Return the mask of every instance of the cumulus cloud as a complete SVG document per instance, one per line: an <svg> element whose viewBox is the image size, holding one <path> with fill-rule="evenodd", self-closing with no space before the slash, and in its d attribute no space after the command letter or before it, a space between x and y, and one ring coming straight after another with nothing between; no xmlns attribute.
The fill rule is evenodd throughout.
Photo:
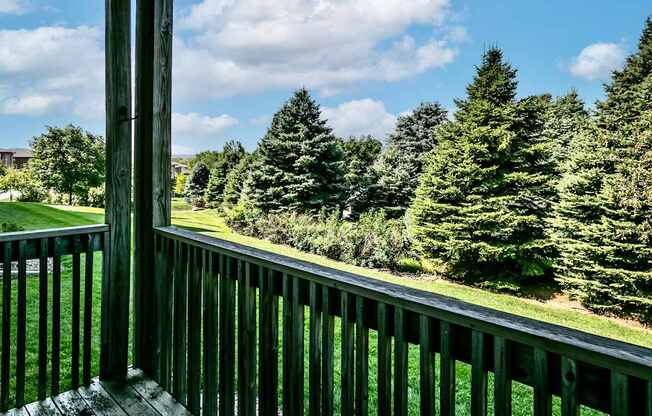
<svg viewBox="0 0 652 416"><path fill-rule="evenodd" d="M433 38L418 42L404 32L413 25L442 26L449 14L449 0L423 0L407 2L400 0L352 0L346 3L336 0L279 2L268 0L204 0L190 8L177 25L182 31L175 41L175 83L177 95L183 98L211 98L243 93L255 93L269 88L306 86L319 89L326 94L338 92L351 83L366 80L395 81L447 65L455 59L457 51L449 37Z"/></svg>
<svg viewBox="0 0 652 416"><path fill-rule="evenodd" d="M584 78L590 80L603 80L608 79L613 71L621 68L626 58L626 53L624 49L621 45L613 43L596 43L585 47L573 61L570 67L570 71L574 76Z"/></svg>
<svg viewBox="0 0 652 416"><path fill-rule="evenodd" d="M0 108L2 112L9 114L37 115L53 111L75 115L86 118L98 118L104 114L104 67L103 36L102 31L97 28L83 26L72 28L54 26L37 28L32 30L0 30L0 100Z"/></svg>
<svg viewBox="0 0 652 416"><path fill-rule="evenodd" d="M198 139L215 137L219 137L228 128L238 124L238 120L232 116L224 114L214 117L193 112L185 114L177 113L172 113L172 130L173 136L188 139Z"/></svg>
<svg viewBox="0 0 652 416"><path fill-rule="evenodd" d="M368 135L381 139L385 138L394 129L396 122L396 116L386 111L384 102L367 98L366 99L356 100L343 103L335 107L326 107L322 108L323 117L328 120L329 127L332 127L335 134L341 137Z"/></svg>
<svg viewBox="0 0 652 416"><path fill-rule="evenodd" d="M19 0L0 0L0 14L22 14L27 12L27 5L23 2Z"/></svg>

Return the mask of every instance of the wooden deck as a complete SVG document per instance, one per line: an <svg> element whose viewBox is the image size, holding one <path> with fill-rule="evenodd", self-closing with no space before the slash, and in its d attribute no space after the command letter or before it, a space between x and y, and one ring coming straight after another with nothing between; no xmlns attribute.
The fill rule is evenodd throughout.
<svg viewBox="0 0 652 416"><path fill-rule="evenodd" d="M123 383L104 382L95 378L90 386L67 392L39 403L32 403L20 409L15 409L0 415L1 416L107 416L191 416L190 412L154 381L147 377L139 370L130 370L127 382Z"/></svg>

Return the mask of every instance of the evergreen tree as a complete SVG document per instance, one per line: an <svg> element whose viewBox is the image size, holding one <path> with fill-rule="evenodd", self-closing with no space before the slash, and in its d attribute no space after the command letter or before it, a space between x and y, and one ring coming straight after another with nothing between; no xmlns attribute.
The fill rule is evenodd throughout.
<svg viewBox="0 0 652 416"><path fill-rule="evenodd" d="M560 184L560 200L556 207L553 222L554 238L561 254L556 264L557 278L567 292L591 309L604 313L629 315L648 322L652 321L652 184L652 99L652 23L648 18L638 51L629 58L624 69L614 73L612 82L606 86L607 98L598 105L597 127L588 134L579 135L575 141L567 170Z"/></svg>
<svg viewBox="0 0 652 416"><path fill-rule="evenodd" d="M227 175L224 192L223 204L229 207L236 205L245 191L245 184L246 184L250 173L250 169L255 156L253 155L245 155L240 161Z"/></svg>
<svg viewBox="0 0 652 416"><path fill-rule="evenodd" d="M256 164L251 173L251 194L254 205L266 212L275 212L284 210L315 213L323 209L332 210L341 209L345 195L343 156L342 150L331 130L322 119L319 106L310 96L306 89L299 89L274 116L271 125L266 134L259 144Z"/></svg>
<svg viewBox="0 0 652 416"><path fill-rule="evenodd" d="M189 178L186 184L185 195L188 201L194 205L203 205L205 201L204 196L210 177L210 172L206 164L200 162L195 165Z"/></svg>
<svg viewBox="0 0 652 416"><path fill-rule="evenodd" d="M553 147L551 156L556 163L558 168L558 176L562 173L569 158L571 142L573 138L582 133L588 126L590 122L590 116L583 101L579 97L575 90L571 90L568 94L558 98L553 101L548 108L543 134L552 142Z"/></svg>
<svg viewBox="0 0 652 416"><path fill-rule="evenodd" d="M552 178L553 166L550 156L550 147L542 134L548 97L530 97L520 101L515 100L517 84L516 70L504 61L501 50L493 48L485 53L473 81L467 88L467 99L455 101L459 109L455 115L455 121L438 129L438 149L428 156L411 211L414 223L415 245L421 253L445 262L452 276L470 280L488 280L494 278L528 278L542 276L548 271L554 252L545 232L545 220L554 190Z"/></svg>
<svg viewBox="0 0 652 416"><path fill-rule="evenodd" d="M345 163L345 174L344 178L348 189L347 194L346 204L352 218L357 218L370 208L369 191L370 187L376 180L371 168L381 153L382 147L382 143L371 136L357 138L353 137L341 142L344 153Z"/></svg>
<svg viewBox="0 0 652 416"><path fill-rule="evenodd" d="M207 202L212 205L216 206L222 203L228 173L237 166L240 161L246 154L245 150L241 143L236 141L229 141L224 146L219 158L211 171L210 178L206 191L205 197Z"/></svg>
<svg viewBox="0 0 652 416"><path fill-rule="evenodd" d="M647 17L644 29L639 41L638 51L627 59L625 67L619 71L614 71L611 83L605 85L607 99L597 103L599 126L609 131L617 131L636 122L641 113L651 108L652 98L652 91L644 85L652 72L652 17Z"/></svg>
<svg viewBox="0 0 652 416"><path fill-rule="evenodd" d="M375 183L368 191L371 206L384 209L389 217L396 218L404 214L414 196L423 167L423 161L426 155L435 149L437 144L436 130L447 120L447 112L439 103L425 103L419 105L412 113L398 118L395 131L389 138L386 149L373 168L373 175L377 178Z"/></svg>

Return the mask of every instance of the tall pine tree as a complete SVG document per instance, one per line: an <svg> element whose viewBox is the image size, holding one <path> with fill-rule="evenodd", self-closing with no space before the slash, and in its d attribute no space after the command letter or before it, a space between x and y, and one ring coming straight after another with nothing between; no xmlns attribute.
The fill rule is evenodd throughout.
<svg viewBox="0 0 652 416"><path fill-rule="evenodd" d="M542 133L548 97L530 97L520 101L516 100L516 70L503 60L503 53L498 49L492 48L485 53L472 83L468 86L466 99L457 101L458 110L454 121L439 130L437 151L429 154L411 211L413 217L416 246L422 254L439 259L446 264L452 276L467 280L488 280L498 278L530 278L545 275L552 261L553 249L545 233L545 220L554 191L550 147Z"/></svg>
<svg viewBox="0 0 652 416"><path fill-rule="evenodd" d="M556 207L553 225L555 242L559 248L560 256L556 264L557 278L568 293L591 309L604 313L629 315L648 322L652 320L652 171L652 22L648 18L637 52L629 58L623 70L615 72L611 83L606 86L607 98L598 104L597 127L575 139L568 168L560 184L560 200Z"/></svg>
<svg viewBox="0 0 652 416"><path fill-rule="evenodd" d="M319 106L310 96L306 89L299 89L274 116L271 126L259 144L257 161L251 171L251 199L254 205L266 212L273 212L287 210L301 212L315 213L323 209L328 210L341 210L345 196L343 152L331 130L322 119Z"/></svg>
<svg viewBox="0 0 652 416"><path fill-rule="evenodd" d="M376 178L367 193L372 207L384 209L388 216L396 218L404 214L414 197L418 182L423 170L423 163L425 156L436 148L437 142L436 130L447 120L447 111L439 104L435 102L423 102L413 112L398 118L395 130L389 138L386 148L373 167L372 173Z"/></svg>

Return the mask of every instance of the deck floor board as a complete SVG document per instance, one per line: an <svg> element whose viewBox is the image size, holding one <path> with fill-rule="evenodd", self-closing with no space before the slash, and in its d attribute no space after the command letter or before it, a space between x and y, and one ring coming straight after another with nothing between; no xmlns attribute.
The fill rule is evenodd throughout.
<svg viewBox="0 0 652 416"><path fill-rule="evenodd" d="M69 391L41 402L31 403L20 409L13 409L5 413L0 413L0 416L192 416L190 412L154 381L148 377L140 370L130 369L126 383L107 382L94 379L90 386L82 387L75 391Z"/></svg>

